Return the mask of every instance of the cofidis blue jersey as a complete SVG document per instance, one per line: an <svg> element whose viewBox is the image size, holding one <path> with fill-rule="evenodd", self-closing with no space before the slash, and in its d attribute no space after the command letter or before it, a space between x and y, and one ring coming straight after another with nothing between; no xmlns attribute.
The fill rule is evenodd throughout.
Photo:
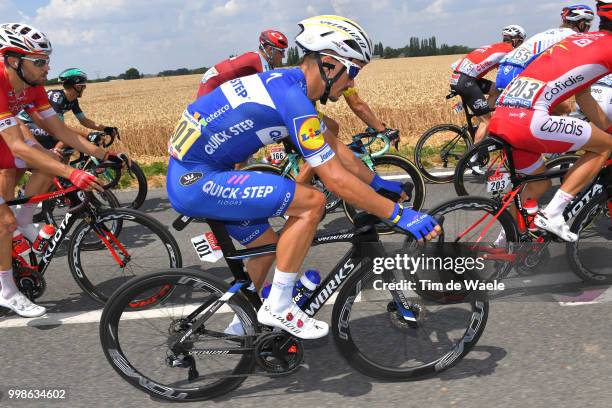
<svg viewBox="0 0 612 408"><path fill-rule="evenodd" d="M324 142L322 126L312 103L307 97L305 77L299 68L292 69L278 69L236 79L226 82L210 93L199 98L184 111L174 131L169 144L169 152L174 159L187 163L205 163L212 169L221 170L232 169L235 163L241 162L262 147L288 137L312 167L316 167L330 160L334 155L333 149Z"/></svg>

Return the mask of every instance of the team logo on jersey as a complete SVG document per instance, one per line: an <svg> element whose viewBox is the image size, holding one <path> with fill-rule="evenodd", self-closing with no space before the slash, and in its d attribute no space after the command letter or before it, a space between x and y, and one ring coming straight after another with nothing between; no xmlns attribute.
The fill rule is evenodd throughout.
<svg viewBox="0 0 612 408"><path fill-rule="evenodd" d="M581 38L583 39L579 39L572 41L574 44L580 47L585 47L593 43L595 41L585 38Z"/></svg>
<svg viewBox="0 0 612 408"><path fill-rule="evenodd" d="M193 184L203 177L203 173L199 172L192 172L181 175L179 182L183 186L188 186Z"/></svg>
<svg viewBox="0 0 612 408"><path fill-rule="evenodd" d="M323 146L325 142L321 131L319 118L315 117L310 117L301 124L298 134L298 138L300 145L309 150L316 150Z"/></svg>

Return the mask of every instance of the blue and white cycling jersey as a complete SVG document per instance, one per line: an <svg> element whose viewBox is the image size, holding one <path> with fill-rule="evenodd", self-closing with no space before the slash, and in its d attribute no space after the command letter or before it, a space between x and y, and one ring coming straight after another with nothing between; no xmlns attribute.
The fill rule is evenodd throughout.
<svg viewBox="0 0 612 408"><path fill-rule="evenodd" d="M504 89L516 77L536 58L544 51L565 38L576 33L576 32L568 28L555 28L537 34L531 37L518 47L506 55L500 62L496 79L496 85L497 89Z"/></svg>
<svg viewBox="0 0 612 408"><path fill-rule="evenodd" d="M333 151L324 141L320 122L313 104L306 96L304 75L299 68L274 70L228 81L209 94L203 96L187 107L170 141L169 151L172 157L186 163L203 163L217 169L230 169L237 163L242 161L265 145L277 142L289 136L296 147L313 167L323 164L334 155Z"/></svg>
<svg viewBox="0 0 612 408"><path fill-rule="evenodd" d="M242 244L248 244L263 234L269 228L268 217L283 216L293 199L295 191L295 181L272 174L248 171L233 171L235 163L241 162L262 147L288 137L312 167L316 167L329 161L335 154L323 137L324 132L312 102L306 97L306 83L302 70L297 69L279 69L236 79L226 82L210 93L201 97L187 107L177 125L169 143L170 160L167 177L167 188L169 200L175 209L185 215L226 221L228 232Z"/></svg>

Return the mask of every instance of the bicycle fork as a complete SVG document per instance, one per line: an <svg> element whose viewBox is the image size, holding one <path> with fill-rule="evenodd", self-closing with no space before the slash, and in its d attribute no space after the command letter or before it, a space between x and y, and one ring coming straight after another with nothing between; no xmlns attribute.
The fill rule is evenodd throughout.
<svg viewBox="0 0 612 408"><path fill-rule="evenodd" d="M121 268L124 268L130 260L131 256L126 249L112 232L105 227L103 228L96 223L92 224L92 228L98 237L104 244L110 252L114 259ZM119 254L115 248L115 246L119 250Z"/></svg>

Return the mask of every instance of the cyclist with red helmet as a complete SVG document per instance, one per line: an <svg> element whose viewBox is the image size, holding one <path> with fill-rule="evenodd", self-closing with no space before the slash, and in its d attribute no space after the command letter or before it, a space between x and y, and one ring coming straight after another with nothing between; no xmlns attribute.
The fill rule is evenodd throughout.
<svg viewBox="0 0 612 408"><path fill-rule="evenodd" d="M612 151L612 123L591 95L591 85L612 72L612 0L597 1L597 13L600 18L600 31L591 33L578 33L568 37L544 52L510 83L499 98L491 123L490 132L508 141L513 147L513 156L516 169L525 174L537 174L546 170L541 157L542 153L562 153L581 149L587 151L570 170L552 200L534 219L535 225L556 235L567 241L576 241L578 236L570 230L563 217L563 211L576 194L587 185L600 170ZM591 123L572 117L554 115L553 110L557 105L573 96ZM550 181L529 182L522 193L523 198L539 199L550 186Z"/></svg>
<svg viewBox="0 0 612 408"><path fill-rule="evenodd" d="M287 38L282 32L275 30L269 29L261 32L259 38L259 48L258 52L247 52L241 55L224 60L216 64L205 72L200 82L198 90L197 97L208 94L224 82L237 78L268 71L281 66L288 44ZM236 170L240 169L247 165L248 160L236 164Z"/></svg>
<svg viewBox="0 0 612 408"><path fill-rule="evenodd" d="M4 169L1 181L0 216L0 306L9 308L24 317L35 317L45 313L45 308L34 304L18 291L13 278L11 253L13 232L17 229L18 223L10 208L4 203L4 199L11 199L14 193L16 167L25 167L26 163L45 172L69 179L74 185L87 190L102 190L93 175L49 159L48 155L26 143L15 116L25 107L31 112L37 112L49 127L69 139L82 139L65 129L49 104L43 85L46 80L49 69L49 56L53 49L45 34L26 24L10 23L0 25L0 136L0 169ZM104 152L86 148L80 144L74 144L98 156L105 156Z"/></svg>
<svg viewBox="0 0 612 408"><path fill-rule="evenodd" d="M199 97L209 93L223 83L236 78L263 72L279 67L282 63L288 44L287 37L279 31L269 29L262 32L259 37L259 48L258 52L247 52L241 55L229 58L216 64L205 72L200 82L197 95Z"/></svg>

